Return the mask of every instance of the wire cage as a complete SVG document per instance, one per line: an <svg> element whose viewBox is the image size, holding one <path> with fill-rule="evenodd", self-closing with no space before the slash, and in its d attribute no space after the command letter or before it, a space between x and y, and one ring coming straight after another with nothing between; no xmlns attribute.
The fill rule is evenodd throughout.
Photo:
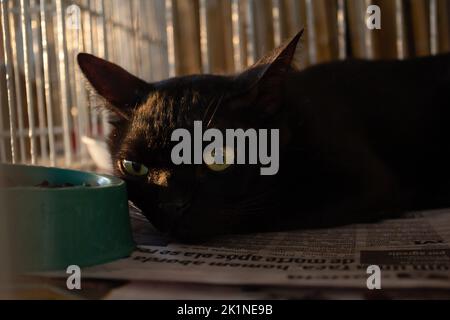
<svg viewBox="0 0 450 320"><path fill-rule="evenodd" d="M1 0L1 23L2 31L0 39L1 61L0 157L0 161L77 167L89 165L90 158L82 141L82 136L103 137L108 133L107 117L96 108L101 101L87 91L80 71L76 64L76 57L79 52L88 52L120 64L149 82L168 77L167 47L165 17L158 14L165 11L165 3L161 0L148 1L92 0L67 1L61 0Z"/></svg>
<svg viewBox="0 0 450 320"><path fill-rule="evenodd" d="M450 4L448 0L201 0L0 0L0 162L25 163L69 167L86 167L92 164L83 136L103 139L109 131L107 117L95 107L103 102L88 91L76 62L78 52L88 52L117 63L147 81L155 81L172 76L196 73L232 73L251 65L266 52L277 46L304 27L306 37L303 43L302 67L326 61L351 57L374 59L385 58L403 58L449 51L450 47ZM371 30L366 26L367 10L372 3L381 7L383 26L381 30Z"/></svg>

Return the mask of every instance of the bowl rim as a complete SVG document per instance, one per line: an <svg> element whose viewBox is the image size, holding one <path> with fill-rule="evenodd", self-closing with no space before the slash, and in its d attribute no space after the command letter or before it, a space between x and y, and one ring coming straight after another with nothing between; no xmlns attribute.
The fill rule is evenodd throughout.
<svg viewBox="0 0 450 320"><path fill-rule="evenodd" d="M3 163L0 162L0 169L5 168L30 168L34 169L49 170L57 172L69 172L75 174L79 174L88 175L99 179L103 178L108 180L107 184L92 186L90 187L78 186L63 188L56 188L52 189L35 186L25 186L3 187L2 188L0 184L0 191L10 191L19 190L24 191L47 192L67 192L85 190L87 189L92 190L103 190L108 189L119 188L125 186L126 182L120 178L110 175L78 170L62 168L54 167L41 166L37 165L15 164Z"/></svg>

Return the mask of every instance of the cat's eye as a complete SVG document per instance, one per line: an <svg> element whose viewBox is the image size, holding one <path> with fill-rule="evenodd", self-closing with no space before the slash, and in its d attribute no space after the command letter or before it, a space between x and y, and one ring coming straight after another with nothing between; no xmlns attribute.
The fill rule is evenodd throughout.
<svg viewBox="0 0 450 320"><path fill-rule="evenodd" d="M208 152L204 154L204 160L206 165L211 171L218 172L222 172L226 170L231 167L231 166L234 162L234 151L231 147L226 147L219 150L216 151L220 153L219 157L220 156L223 160L224 161L216 161L216 152L215 150Z"/></svg>
<svg viewBox="0 0 450 320"><path fill-rule="evenodd" d="M149 169L145 166L139 163L131 161L126 160L122 160L121 162L120 160L120 167L123 173L129 176L136 177L144 177L148 175L149 171Z"/></svg>

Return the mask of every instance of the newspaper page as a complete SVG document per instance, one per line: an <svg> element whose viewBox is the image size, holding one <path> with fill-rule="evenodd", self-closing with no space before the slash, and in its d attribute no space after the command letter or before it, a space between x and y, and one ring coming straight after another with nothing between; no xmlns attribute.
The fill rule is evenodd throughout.
<svg viewBox="0 0 450 320"><path fill-rule="evenodd" d="M177 243L166 237L157 234L143 217L133 214L133 226L138 247L131 257L111 263L83 270L83 276L91 278L153 281L224 285L262 285L281 286L367 288L368 267L374 265L380 268L383 289L390 288L437 288L444 289L450 287L450 210L411 213L400 219L385 221L373 224L352 225L338 228L318 230L302 230L291 232L227 236L219 237L200 245L188 245Z"/></svg>

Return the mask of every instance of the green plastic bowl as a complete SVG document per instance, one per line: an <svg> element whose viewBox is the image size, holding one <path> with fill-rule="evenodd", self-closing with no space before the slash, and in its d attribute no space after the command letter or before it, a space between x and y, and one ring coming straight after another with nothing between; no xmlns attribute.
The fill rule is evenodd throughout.
<svg viewBox="0 0 450 320"><path fill-rule="evenodd" d="M117 178L89 173L53 168L0 164L0 215L5 219L9 231L12 236L10 247L15 254L13 260L17 268L26 271L62 270L72 265L83 267L100 264L129 256L135 248L131 231L125 182ZM61 187L53 189L38 186L46 181L52 185L70 184L74 187Z"/></svg>

